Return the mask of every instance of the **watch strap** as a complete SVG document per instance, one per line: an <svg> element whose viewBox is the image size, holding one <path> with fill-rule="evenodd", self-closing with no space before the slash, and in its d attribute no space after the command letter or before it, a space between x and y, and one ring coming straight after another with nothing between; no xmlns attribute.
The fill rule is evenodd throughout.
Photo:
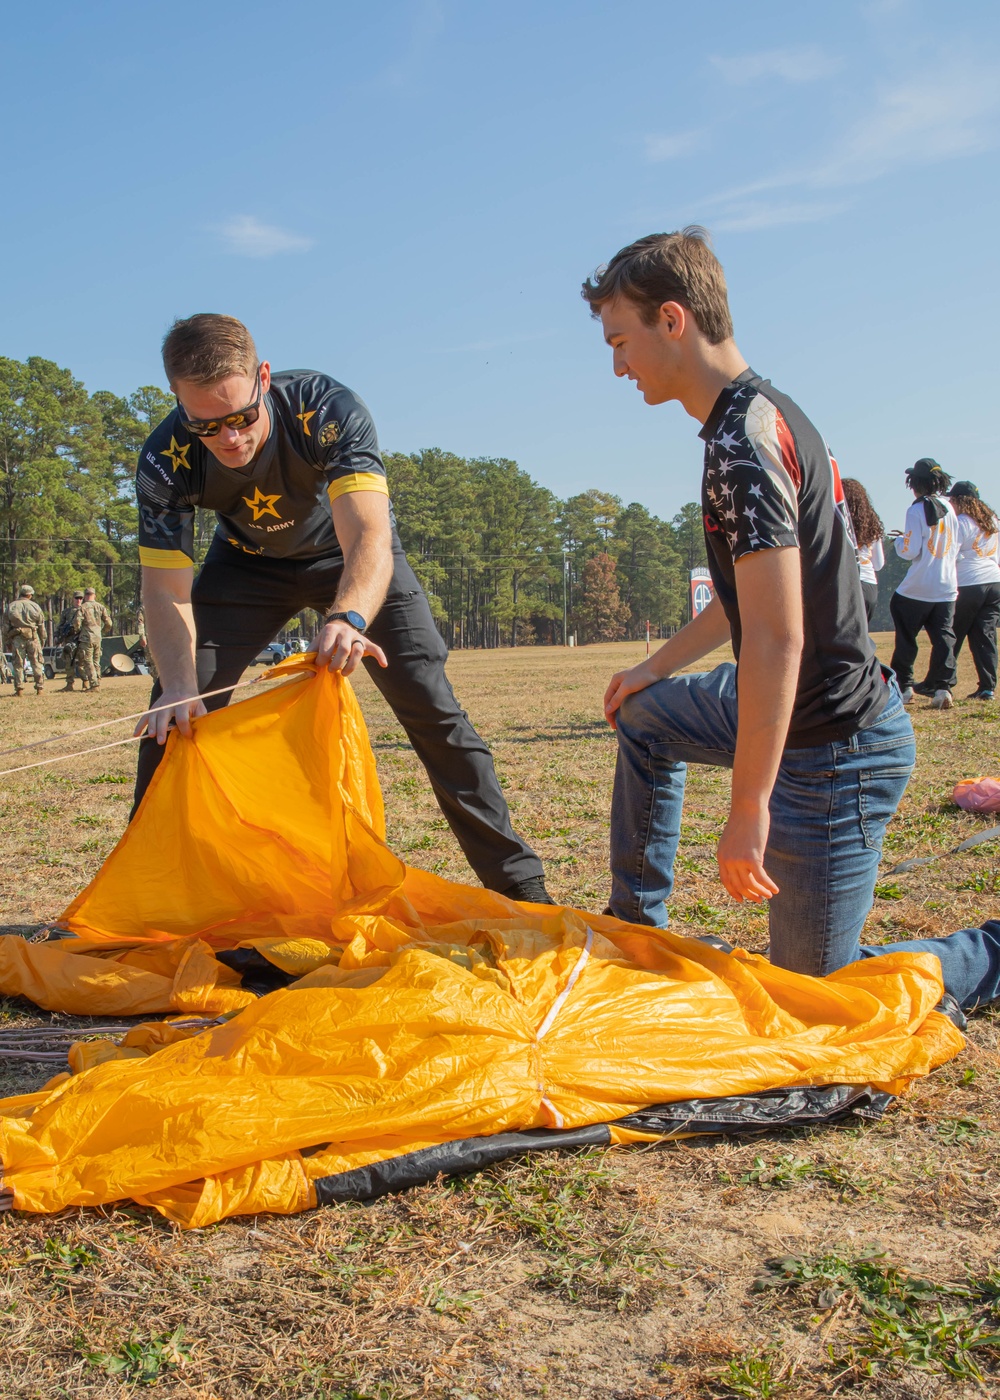
<svg viewBox="0 0 1000 1400"><path fill-rule="evenodd" d="M334 611L327 614L323 620L323 626L334 621L342 620L347 622L358 631L364 632L367 626L366 620L359 614L349 611ZM359 627L353 620L356 616L360 621L361 625Z"/></svg>

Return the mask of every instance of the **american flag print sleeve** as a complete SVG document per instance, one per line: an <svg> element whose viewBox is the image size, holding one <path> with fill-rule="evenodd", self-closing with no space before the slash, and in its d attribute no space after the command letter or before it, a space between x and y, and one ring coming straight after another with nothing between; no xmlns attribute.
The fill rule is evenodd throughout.
<svg viewBox="0 0 1000 1400"><path fill-rule="evenodd" d="M707 530L724 534L733 560L760 550L798 545L798 494L803 480L793 436L780 410L761 394L748 390L734 394L723 418L706 445L704 486Z"/></svg>
<svg viewBox="0 0 1000 1400"><path fill-rule="evenodd" d="M856 549L838 468L822 435L793 400L748 367L721 391L699 433L705 447L702 499L707 557L717 597L730 624L733 649L738 663L744 639L737 582L740 558L766 549L797 548L802 593L804 637L795 705L785 746L806 747L847 737L875 719L887 702L888 692L868 633Z"/></svg>

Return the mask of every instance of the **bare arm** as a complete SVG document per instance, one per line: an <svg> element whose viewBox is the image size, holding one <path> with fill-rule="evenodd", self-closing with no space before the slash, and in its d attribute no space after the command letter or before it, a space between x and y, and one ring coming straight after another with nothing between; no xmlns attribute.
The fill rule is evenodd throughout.
<svg viewBox="0 0 1000 1400"><path fill-rule="evenodd" d="M165 743L171 719L184 735L191 734L191 719L206 713L205 705L195 697L198 690L195 662L195 643L196 635L191 598L193 568L166 569L144 566L142 570L142 587L147 634L160 676L163 693L158 704L173 706L155 714L143 716L136 729L137 734L144 730L161 744Z"/></svg>
<svg viewBox="0 0 1000 1400"><path fill-rule="evenodd" d="M616 727L615 713L627 696L671 675L731 640L730 626L721 603L716 596L709 605L689 623L659 648L652 656L631 668L613 675L604 697L604 713L612 728Z"/></svg>
<svg viewBox="0 0 1000 1400"><path fill-rule="evenodd" d="M745 555L737 561L735 572L743 639L739 662L739 710L730 813L717 852L721 881L733 898L757 902L773 895L778 888L764 870L763 862L769 830L769 801L780 764L795 699L803 641L800 551L786 546Z"/></svg>
<svg viewBox="0 0 1000 1400"><path fill-rule="evenodd" d="M334 526L344 554L344 568L335 599L331 601L329 612L357 611L370 623L383 603L392 575L392 542L388 497L377 491L356 491L340 496L331 503ZM322 626L316 638L317 662L349 676L365 656L371 656L384 668L388 663L381 649L341 619Z"/></svg>

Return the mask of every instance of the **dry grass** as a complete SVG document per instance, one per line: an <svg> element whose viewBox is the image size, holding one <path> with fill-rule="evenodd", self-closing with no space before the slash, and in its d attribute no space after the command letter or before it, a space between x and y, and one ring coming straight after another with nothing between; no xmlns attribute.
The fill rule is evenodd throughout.
<svg viewBox="0 0 1000 1400"><path fill-rule="evenodd" d="M965 1397L997 1393L998 1352L987 1346L964 1347L977 1320L991 1330L990 1285L976 1298L923 1293L921 1307L877 1313L858 1278L887 1279L887 1262L943 1285L988 1275L998 1256L999 1019L976 1017L964 1055L919 1086L879 1125L537 1159L374 1204L338 1206L291 1219L241 1220L185 1235L140 1209L68 1213L56 1219L7 1217L0 1224L0 1356L4 1397L112 1396L153 1383L165 1395L228 1399L246 1396L459 1400L512 1397L794 1396ZM455 655L449 669L459 696L491 743L517 825L545 859L553 895L584 908L601 909L607 896L606 835L615 742L598 715L608 673L642 654L640 645ZM97 868L126 822L133 750L125 748L3 780L0 921L10 933L53 919ZM956 778L997 770L997 707L962 701L948 714L917 708L919 770L891 828L886 863L950 848L985 824L949 803ZM989 845L884 882L868 924L869 941L946 931L996 915L1000 901L1000 846ZM468 873L400 729L366 679L359 686L385 789L391 843L409 862L461 879ZM767 941L761 912L732 907L714 876L714 841L724 816L728 774L692 769L676 906L679 923L718 929L749 948ZM0 696L2 747L142 707L144 682L117 680L93 695ZM780 1287L752 1290L774 1255L795 1256ZM868 1250L887 1256L843 1286L828 1283ZM20 1002L0 1011L10 1021L42 1020ZM25 1073L5 1077L5 1092L27 1083ZM974 689L967 661L957 694Z"/></svg>

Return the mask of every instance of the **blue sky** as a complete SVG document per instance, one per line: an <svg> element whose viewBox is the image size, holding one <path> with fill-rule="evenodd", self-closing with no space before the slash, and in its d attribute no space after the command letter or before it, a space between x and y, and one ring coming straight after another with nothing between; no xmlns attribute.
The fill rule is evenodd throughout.
<svg viewBox="0 0 1000 1400"><path fill-rule="evenodd" d="M423 0L135 3L54 0L43 7L6 7L0 44L5 209L0 224L0 354L45 356L69 367L93 390L162 382L157 345L172 318L202 309L244 318L273 366L321 368L358 390L375 413L383 448L511 457L561 496L597 485L666 515L697 495L701 453L695 425L677 405L649 409L631 385L613 380L608 352L578 293L581 279L632 237L697 221L709 226L728 275L738 343L753 366L798 400L830 442L845 473L866 480L887 525L900 524L907 500L901 475L917 456L931 455L1000 504L1000 472L987 409L995 394L1000 115L1000 5L959 0L835 0L684 4L649 0Z"/></svg>

